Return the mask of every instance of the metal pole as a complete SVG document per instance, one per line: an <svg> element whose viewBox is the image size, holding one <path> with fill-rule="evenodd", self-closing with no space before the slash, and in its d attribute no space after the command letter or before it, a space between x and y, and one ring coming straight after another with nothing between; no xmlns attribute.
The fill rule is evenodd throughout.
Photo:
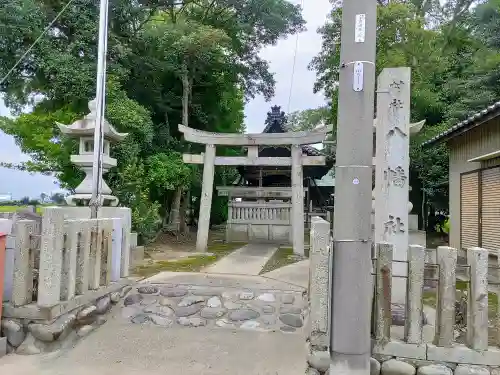
<svg viewBox="0 0 500 375"><path fill-rule="evenodd" d="M372 290L371 259L372 226L371 221L372 197L372 167L375 76L376 38L376 0L343 1L340 57L341 61L339 84L337 147L336 156L336 181L334 223L334 256L332 277L330 350L332 361L329 374L342 375L347 374L366 375L370 373L370 320Z"/></svg>
<svg viewBox="0 0 500 375"><path fill-rule="evenodd" d="M91 218L97 218L99 208L102 204L101 199L102 166L103 148L103 125L105 106L106 61L107 47L108 11L108 0L101 0L100 4L99 27L98 54L96 92L96 112L94 138L93 167L92 195L90 203L91 209Z"/></svg>

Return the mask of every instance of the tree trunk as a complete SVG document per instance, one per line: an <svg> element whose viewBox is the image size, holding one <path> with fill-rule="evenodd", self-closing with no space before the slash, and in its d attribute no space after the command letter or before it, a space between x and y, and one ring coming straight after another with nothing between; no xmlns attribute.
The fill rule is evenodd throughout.
<svg viewBox="0 0 500 375"><path fill-rule="evenodd" d="M182 79L183 88L182 105L182 123L185 127L189 126L189 109L191 93L192 83L192 79L189 78L189 70L186 63L184 63ZM185 194L182 203L180 213L180 224L179 228L182 233L189 233L189 228L186 222L186 216L187 210L189 206L190 197L190 189L188 189ZM188 148L190 151L190 144Z"/></svg>
<svg viewBox="0 0 500 375"><path fill-rule="evenodd" d="M189 110L190 85L189 76L189 72L187 66L188 65L184 65L182 77L183 90L182 103L182 123L185 127L189 126L189 116L188 118Z"/></svg>
<svg viewBox="0 0 500 375"><path fill-rule="evenodd" d="M189 233L189 226L187 222L187 211L189 210L190 206L190 201L191 197L190 190L187 190L184 196L184 198L181 205L180 220L180 231L185 234Z"/></svg>
<svg viewBox="0 0 500 375"><path fill-rule="evenodd" d="M182 193L182 187L181 189L180 187L176 189L170 213L169 224L170 222L170 229L173 229L177 231L179 230L180 217L179 213L180 209Z"/></svg>

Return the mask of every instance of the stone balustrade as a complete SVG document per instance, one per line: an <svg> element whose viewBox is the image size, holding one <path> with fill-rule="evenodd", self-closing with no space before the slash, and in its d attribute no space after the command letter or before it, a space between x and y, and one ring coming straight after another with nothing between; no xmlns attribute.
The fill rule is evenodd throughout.
<svg viewBox="0 0 500 375"><path fill-rule="evenodd" d="M235 241L246 241L280 242L286 244L291 243L292 234L291 227L291 215L292 205L290 202L276 201L230 201L228 207L228 218L226 226L226 239L228 242Z"/></svg>
<svg viewBox="0 0 500 375"><path fill-rule="evenodd" d="M285 224L289 224L290 220L291 203L271 202L267 203L267 202L262 203L256 202L231 202L229 211L230 217L228 218L232 223L257 221L268 220L272 221L275 223L280 221Z"/></svg>
<svg viewBox="0 0 500 375"><path fill-rule="evenodd" d="M392 273L394 249L391 243L377 243L373 261L374 289L371 373L376 374L443 374L490 373L490 369L500 367L500 314L488 319L488 250L480 248L468 248L467 265L457 265L457 249L443 246L429 251L418 245L410 245L408 251L406 286L407 290L406 304L399 306L391 303L392 285L395 278ZM309 374L325 374L329 368L330 356L328 349L330 332L329 323L330 273L333 251L328 222L317 217L312 220L310 259L309 312L307 328L307 337ZM465 322L459 323L456 318L457 308L460 304L456 282L458 273L463 274L468 274L467 281ZM424 305L424 300L429 304L429 298L435 298L435 319L426 318L423 310L434 311L432 307Z"/></svg>

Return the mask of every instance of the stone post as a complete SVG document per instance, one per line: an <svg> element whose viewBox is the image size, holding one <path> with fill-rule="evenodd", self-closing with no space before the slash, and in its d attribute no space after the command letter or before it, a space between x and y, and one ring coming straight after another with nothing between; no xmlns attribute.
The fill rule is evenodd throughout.
<svg viewBox="0 0 500 375"><path fill-rule="evenodd" d="M118 218L112 219L113 223L112 246L113 247L111 261L111 276L110 280L113 282L119 281L120 277L121 266L122 252L131 251L131 247L128 249L123 246L123 228L122 219Z"/></svg>
<svg viewBox="0 0 500 375"><path fill-rule="evenodd" d="M292 234L293 242L293 252L297 254L304 255L304 196L303 177L302 160L301 162L302 154L302 149L300 145L291 145L291 156L292 160L291 173L292 197L292 219L291 217L293 236Z"/></svg>
<svg viewBox="0 0 500 375"><path fill-rule="evenodd" d="M65 301L71 300L75 296L76 290L76 280L77 262L79 242L80 237L79 236L81 229L79 220L69 220L67 223L67 231L65 248L63 254L61 289L61 299Z"/></svg>
<svg viewBox="0 0 500 375"><path fill-rule="evenodd" d="M62 209L55 207L47 207L44 211L42 219L42 233L40 254L39 277L37 305L41 307L51 307L56 305L60 302L61 290L61 278L63 255L63 242L64 218Z"/></svg>
<svg viewBox="0 0 500 375"><path fill-rule="evenodd" d="M12 296L11 301L14 306L21 306L32 302L34 253L31 247L31 239L30 237L34 230L34 221L28 220L21 220L16 223L16 242L14 258L14 275L12 289Z"/></svg>
<svg viewBox="0 0 500 375"><path fill-rule="evenodd" d="M310 323L309 340L313 348L316 346L327 348L329 341L329 295L330 273L329 269L331 252L330 249L331 240L330 235L330 223L319 217L312 217L311 222L310 241L311 245L310 250L309 292L310 306L310 313L309 317Z"/></svg>
<svg viewBox="0 0 500 375"><path fill-rule="evenodd" d="M393 245L389 243L376 243L376 252L377 256L376 261L376 299L375 303L376 313L376 320L375 337L378 345L383 345L390 341L390 330L392 322L391 305L392 283L392 275Z"/></svg>
<svg viewBox="0 0 500 375"><path fill-rule="evenodd" d="M12 236L9 235L12 233L12 221L8 219L0 219L0 233L5 235L4 238L5 242L4 257L4 266L0 269L4 271L2 275L3 287L2 301L10 301L12 294L13 281L14 263L14 246Z"/></svg>
<svg viewBox="0 0 500 375"><path fill-rule="evenodd" d="M439 246L437 249L437 262L439 266L438 298L436 312L436 329L434 343L436 346L449 347L453 346L454 336L455 312L456 281L457 249L445 246Z"/></svg>
<svg viewBox="0 0 500 375"><path fill-rule="evenodd" d="M409 189L408 185L409 167L410 82L411 74L410 68L385 68L378 78L377 115L375 170L375 242L388 242L394 245L394 259L393 276L407 276L405 261L407 261L408 241L408 203ZM404 278L394 277L392 288L392 303L404 304L406 300L406 283Z"/></svg>
<svg viewBox="0 0 500 375"><path fill-rule="evenodd" d="M406 342L413 344L422 344L422 319L423 315L422 294L424 284L425 250L423 246L417 245L410 245L408 253L408 284L405 319L405 336Z"/></svg>
<svg viewBox="0 0 500 375"><path fill-rule="evenodd" d="M468 297L467 310L467 338L468 346L475 350L488 350L488 325L489 327L488 317L488 250L477 247L467 249L467 261L470 268L470 292Z"/></svg>
<svg viewBox="0 0 500 375"><path fill-rule="evenodd" d="M89 289L90 258L91 241L92 233L92 224L95 220L86 220L82 226L80 248L77 257L76 283L75 288L77 294L85 294Z"/></svg>
<svg viewBox="0 0 500 375"><path fill-rule="evenodd" d="M207 144L204 156L203 176L201 197L200 202L200 210L199 215L196 248L197 252L203 252L207 251L211 209L212 197L213 192L215 153L216 150L214 144Z"/></svg>

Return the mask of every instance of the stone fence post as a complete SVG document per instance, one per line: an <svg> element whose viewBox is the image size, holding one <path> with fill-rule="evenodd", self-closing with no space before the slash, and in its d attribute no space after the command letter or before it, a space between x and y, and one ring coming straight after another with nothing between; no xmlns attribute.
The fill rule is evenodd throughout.
<svg viewBox="0 0 500 375"><path fill-rule="evenodd" d="M52 207L47 207L44 211L42 222L42 233L40 254L39 277L37 305L41 307L51 307L56 305L60 302L61 290L61 277L63 262L63 249L64 213L60 208Z"/></svg>
<svg viewBox="0 0 500 375"><path fill-rule="evenodd" d="M320 347L324 350L329 345L329 296L330 274L329 270L331 253L330 248L331 241L330 234L330 223L319 217L313 217L311 220L310 243L311 244L310 251L309 292L309 302L310 306L309 323L310 327L308 332L309 340L313 348Z"/></svg>
<svg viewBox="0 0 500 375"><path fill-rule="evenodd" d="M437 262L439 266L438 296L436 312L436 329L434 343L436 346L447 347L452 347L454 340L455 308L456 286L456 276L457 254L457 249L445 246L439 246L437 249Z"/></svg>
<svg viewBox="0 0 500 375"><path fill-rule="evenodd" d="M489 325L488 318L488 250L477 247L468 249L467 263L470 267L470 290L468 298L467 319L467 343L469 347L475 350L488 350L488 327Z"/></svg>

